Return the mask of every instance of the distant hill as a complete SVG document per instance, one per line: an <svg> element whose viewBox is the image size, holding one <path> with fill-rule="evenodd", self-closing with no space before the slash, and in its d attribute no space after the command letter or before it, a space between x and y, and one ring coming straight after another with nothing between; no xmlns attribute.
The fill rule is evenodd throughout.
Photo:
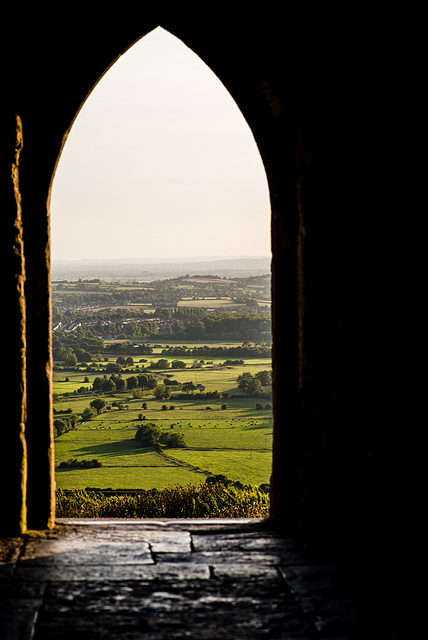
<svg viewBox="0 0 428 640"><path fill-rule="evenodd" d="M179 258L157 262L153 259L134 258L119 260L52 260L52 280L72 280L96 278L112 281L124 281L135 280L150 281L195 274L201 275L208 274L226 278L256 276L270 273L270 257L249 257L245 257Z"/></svg>

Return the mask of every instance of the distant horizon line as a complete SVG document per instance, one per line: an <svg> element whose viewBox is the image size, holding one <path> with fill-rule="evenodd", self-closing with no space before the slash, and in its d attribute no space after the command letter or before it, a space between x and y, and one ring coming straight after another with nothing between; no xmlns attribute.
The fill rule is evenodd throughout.
<svg viewBox="0 0 428 640"><path fill-rule="evenodd" d="M205 262L215 261L251 259L257 260L270 259L272 255L261 255L246 254L242 255L233 255L203 256L186 256L182 257L178 256L170 257L134 257L106 258L51 258L52 263L71 262L122 262L143 263L188 262L198 261Z"/></svg>

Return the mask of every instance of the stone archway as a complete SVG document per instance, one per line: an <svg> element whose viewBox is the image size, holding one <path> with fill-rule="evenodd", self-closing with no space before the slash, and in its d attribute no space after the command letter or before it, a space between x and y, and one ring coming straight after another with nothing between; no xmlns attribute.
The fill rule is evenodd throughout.
<svg viewBox="0 0 428 640"><path fill-rule="evenodd" d="M137 28L128 24L115 24L115 38L107 38L101 31L97 36L97 49L94 56L93 42L90 25L85 25L79 49L70 50L71 26L63 32L63 38L54 38L57 54L70 74L54 86L46 73L41 75L38 84L33 79L34 68L23 58L21 72L24 80L17 107L25 113L23 120L24 150L19 167L19 184L22 202L26 283L25 295L26 339L25 360L27 400L25 426L28 472L27 490L28 527L43 528L53 523L54 482L53 477L51 386L49 256L49 191L56 164L66 133L83 101L98 79L122 52L157 23L144 20ZM252 130L266 168L272 203L273 276L274 394L281 397L281 403L274 399L275 431L272 507L273 518L281 517L284 486L289 506L287 521L296 518L291 495L296 496L296 469L293 449L283 444L296 439L292 432L298 423L298 289L297 285L298 211L295 184L296 124L296 99L286 103L274 85L279 63L274 59L269 29L260 30L259 25L252 24L250 31L237 39L232 25L223 25L223 47L219 52L217 35L208 19L196 29L185 20L161 20L162 25L180 38L202 58L220 78L237 103ZM51 52L48 41L37 53L38 65L47 70ZM290 90L295 94L295 59L289 58ZM287 314L282 313L282 299L287 299ZM291 452L284 466L283 450ZM42 100L34 99L38 88ZM285 414L288 428L282 429ZM28 42L32 43L32 34L28 32ZM20 482L17 493L23 489Z"/></svg>
<svg viewBox="0 0 428 640"><path fill-rule="evenodd" d="M25 240L25 261L27 277L26 292L26 339L27 403L26 434L28 473L27 495L28 525L32 528L43 528L53 523L53 505L54 493L52 439L51 414L51 366L50 345L49 236L49 191L58 155L65 140L65 133L74 119L70 115L80 96L85 96L92 87L85 78L81 78L73 87L67 85L60 96L61 106L54 118L38 109L27 117L24 127L27 148L25 159L20 168L20 189L26 205L22 214ZM264 160L268 158L265 129L261 121L276 119L278 104L269 92L265 82L253 79L248 89L241 81L236 84L230 71L232 57L225 55L220 62L229 71L225 83L243 111L252 129ZM261 116L255 117L250 104L257 95L259 104L258 109L266 112ZM275 253L284 253L276 230L274 254L274 279L275 275ZM277 180L272 162L267 162L268 177L275 184ZM196 52L204 58L204 50L211 51L205 40ZM272 189L274 212L278 198L277 187ZM290 270L289 282L294 287L295 267ZM288 252L292 263L295 250L291 245ZM221 68L214 64L215 70L223 80ZM296 348L296 336L293 330L292 348ZM278 358L273 367L282 368ZM40 162L40 149L43 149L43 162ZM40 114L45 123L40 129ZM279 214L274 213L274 228ZM291 367L295 369L296 360L294 356ZM45 426L42 430L40 426L41 417ZM97 73L91 67L92 77Z"/></svg>
<svg viewBox="0 0 428 640"><path fill-rule="evenodd" d="M362 495L367 497L372 476L366 467L366 456L378 437L369 424L359 422L362 408L350 413L349 406L356 406L354 393L361 369L348 364L360 360L367 347L357 353L363 341L354 339L358 325L350 292L358 298L354 278L358 255L357 240L351 236L358 202L348 196L355 193L355 169L361 156L354 158L343 147L359 148L362 125L356 130L346 84L329 51L307 22L289 14L284 22L269 14L226 21L217 16L159 15L157 11L134 16L70 16L68 22L53 29L38 16L39 29L22 22L20 47L7 40L15 56L4 77L5 91L2 152L4 199L9 234L3 234L8 307L15 309L13 318L1 316L6 328L13 326L5 357L14 364L13 393L4 414L10 430L5 454L4 483L14 478L5 508L10 531L25 529L25 503L28 511L28 526L37 530L53 524L53 481L51 383L49 257L49 188L66 132L90 90L115 59L145 33L159 24L185 42L220 78L237 103L252 130L266 168L272 207L272 271L274 402L275 433L272 484L272 520L286 527L307 523L333 530L339 522L341 528L351 528L361 512ZM61 68L61 74L52 74L52 57ZM355 78L353 57L349 54L350 75ZM23 445L27 447L28 482ZM23 246L15 233L22 229ZM25 273L25 293L22 297L22 279ZM1 59L11 61L8 50ZM341 506L347 497L345 514Z"/></svg>
<svg viewBox="0 0 428 640"><path fill-rule="evenodd" d="M401 608L396 569L408 565L402 534L413 530L416 512L410 513L409 500L418 485L406 486L406 448L417 448L413 434L421 426L413 384L416 368L408 339L415 332L413 304L406 287L414 281L414 227L404 214L415 185L413 148L401 158L394 147L398 132L401 142L416 119L414 88L421 84L409 75L416 67L414 49L402 46L403 25L391 30L385 18L348 8L332 15L324 8L301 16L294 5L232 16L207 6L196 14L179 6L171 10L142 8L82 16L77 8L65 18L40 5L25 10L10 4L0 45L1 82L0 121L0 254L2 281L0 332L4 345L1 389L6 390L2 410L0 525L3 535L18 535L28 527L42 529L53 524L53 475L51 451L51 392L48 192L63 137L88 92L109 65L139 37L159 24L181 39L210 66L236 100L253 131L269 178L272 208L275 431L272 488L272 520L275 526L302 527L353 553L353 559L390 600L396 612ZM391 546L400 553L394 565L388 552ZM411 208L411 219L419 221L420 206ZM400 355L411 352L403 368ZM400 175L395 169L409 163Z"/></svg>

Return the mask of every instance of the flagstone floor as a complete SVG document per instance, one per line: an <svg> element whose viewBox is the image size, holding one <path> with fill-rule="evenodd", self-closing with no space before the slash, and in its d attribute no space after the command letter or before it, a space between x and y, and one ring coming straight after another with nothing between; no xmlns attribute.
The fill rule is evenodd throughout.
<svg viewBox="0 0 428 640"><path fill-rule="evenodd" d="M21 538L2 539L0 547L0 636L1 640L101 639L152 640L176 638L222 640L272 639L279 640L360 640L390 638L366 603L357 584L348 571L334 562L314 543L295 536L286 536L270 530L258 520L76 520L59 520L55 530L38 533L33 531Z"/></svg>

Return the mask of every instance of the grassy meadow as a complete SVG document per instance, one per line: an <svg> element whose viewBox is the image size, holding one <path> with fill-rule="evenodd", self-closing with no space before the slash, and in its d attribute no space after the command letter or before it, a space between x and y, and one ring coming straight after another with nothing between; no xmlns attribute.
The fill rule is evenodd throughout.
<svg viewBox="0 0 428 640"><path fill-rule="evenodd" d="M227 393L228 397L215 399L199 398L198 394L180 399L174 397L174 390L170 399L156 400L152 391L139 391L136 398L130 391L97 396L90 393L93 379L104 374L88 371L83 367L77 371L54 371L54 398L55 418L66 416L68 411L80 415L95 397L101 397L109 403L126 403L123 409L115 407L55 438L56 474L57 489L108 488L126 490L155 488L159 490L172 485L201 484L209 474L224 474L232 480L255 486L269 482L271 462L272 430L272 414L270 409L256 410L257 398L245 396L238 387L237 377L246 371L253 374L271 368L271 360L262 358L246 359L244 365L222 367L225 358L208 358L195 364L195 357L165 356L160 353L165 346L155 348L152 355L134 358L134 366L121 372L123 378L129 377L150 366L150 362L165 358L169 360L179 359L186 363L186 369L149 370L161 383L166 375L180 383L191 381L195 384L202 384L207 392ZM164 448L158 453L152 448L140 448L135 439L136 430L144 421L157 423L164 431L176 431L183 435L187 448L174 449ZM59 468L60 463L72 459L79 461L96 459L103 464L98 468ZM87 393L76 392L83 387L87 389ZM233 343L220 343L224 346L234 346ZM102 361L99 366L105 366L108 361ZM116 357L110 357L110 362L115 362ZM147 409L142 408L143 402L147 403ZM268 400L261 400L264 407Z"/></svg>

